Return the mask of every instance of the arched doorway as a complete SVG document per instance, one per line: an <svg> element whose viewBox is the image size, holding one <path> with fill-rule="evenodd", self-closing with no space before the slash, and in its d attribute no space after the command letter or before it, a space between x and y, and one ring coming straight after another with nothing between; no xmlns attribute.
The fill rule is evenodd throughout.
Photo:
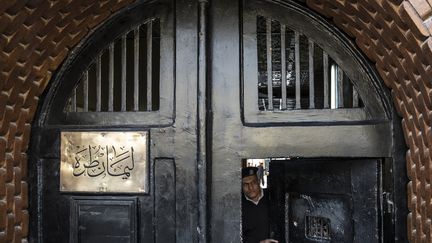
<svg viewBox="0 0 432 243"><path fill-rule="evenodd" d="M226 0L213 4L210 46L212 53L211 65L212 101L212 153L210 222L212 242L236 241L241 234L232 234L241 230L241 223L234 219L241 218L241 187L238 172L248 159L270 160L270 187L272 182L272 162L277 172L275 179L283 178L279 198L281 202L276 220L286 228L279 231L279 240L297 242L327 241L346 242L405 241L405 219L406 211L405 190L406 180L404 156L405 147L402 138L398 118L389 100L389 94L368 61L360 54L351 41L325 20L311 12L300 3L292 1L243 1L237 6ZM327 221L310 210L310 217L297 206L307 201L298 196L315 194L319 186L305 183L314 181L310 176L322 172L320 179L314 182L325 185L325 178L336 170L331 168L336 164L341 168L352 163L347 170L353 176L344 185L351 185L348 195L353 201L360 200L352 197L355 193L365 196L369 192L357 192L356 185L351 179L364 168L352 169L357 164L366 165L375 176L371 188L377 188L371 201L375 208L373 224L376 231L358 236L364 230L353 225L351 238L321 238L308 235L307 220ZM332 79L329 71L330 63L336 64L343 72L340 76L348 77L362 100L359 107L345 102L356 95L346 96L343 103L333 109L325 90L332 86L325 83ZM359 209L349 212L354 224L359 217ZM330 189L317 194L337 194L336 188L327 184ZM293 210L301 213L301 220L292 223ZM300 199L288 197L286 204L284 195L297 195ZM297 224L304 228L291 231ZM308 173L301 172L301 167L308 168ZM290 179L304 186L294 186ZM224 89L224 96L217 94ZM324 168L332 171L326 174ZM315 201L321 204L322 198Z"/></svg>
<svg viewBox="0 0 432 243"><path fill-rule="evenodd" d="M213 2L209 9L210 17L208 48L209 74L207 96L206 122L196 108L203 104L199 97L198 74L197 15L188 15L186 10L197 9L197 5L187 7L167 1L132 7L105 24L78 48L79 52L65 64L47 95L35 131L37 145L42 144L35 157L39 185L37 210L41 217L33 222L40 231L39 238L43 243L59 239L86 242L104 236L109 240L118 237L130 242L149 241L172 242L195 241L206 233L195 230L201 227L202 207L207 208L208 240L214 242L237 242L240 238L241 217L239 169L244 158L278 158L282 157L376 159L380 169L373 172L383 176L393 168L395 172L385 177L391 191L388 198L376 191L378 229L386 219L391 228L404 217L404 212L389 212L390 218L382 216L384 201L396 204L396 209L403 208L405 194L399 195L395 187L404 187L403 181L395 182L394 178L401 178L402 156L395 152L401 144L395 137L400 136L396 120L385 90L373 70L347 39L324 21L296 3L278 4L262 1L246 2L238 5L223 1ZM61 151L61 134L65 132L89 133L140 132L145 133L148 149L144 156L147 160L146 169L141 170L143 191L135 192L126 191L62 190L60 169ZM160 25L160 40L144 51L146 57L159 53L160 64L154 62L150 69L138 61L137 66L147 71L142 79L153 81L144 85L160 88L150 90L151 95L142 105L144 110L135 110L134 98L127 98L129 91L125 87L126 97L122 98L122 81L136 80L134 74L128 75L128 60L124 70L122 53L136 53L141 51L128 51L128 43L135 40L137 25L144 34L141 39L148 40L148 24L156 19L152 26ZM285 72L292 72L290 77L274 74L273 70L281 72L283 67L272 63L273 53L265 50L265 57L260 56L259 38L263 38L261 48L277 50L272 41L282 37L283 33L272 29L286 27L285 55L294 52L293 65L286 61ZM104 89L102 81L100 92L113 90L112 100L108 94L105 111L101 95L99 110L97 99L82 91L83 98L70 99L71 89L85 90L83 74L88 72L88 90L92 90L91 80L95 80L94 91L98 94L98 66L100 62L101 79L110 84L110 70L114 70L113 86ZM333 108L325 102L332 96L330 91L325 95L326 86L330 90L332 65L340 75L339 82L350 84L346 96L339 92L341 100L349 96L350 103L341 102ZM205 149L208 165L206 186L202 186L199 158L200 148ZM125 227L116 232L112 223L119 214ZM92 231L92 216L103 213L104 217ZM120 39L117 58L115 37L124 36L126 44L125 52ZM404 228L399 233L377 229L379 240L387 232L403 235ZM97 59L102 49L107 50L108 56ZM307 47L313 46L317 52L302 52ZM199 198L205 193L210 200L206 203ZM110 46L112 42L114 46L111 68ZM125 70L126 78L114 76ZM355 89L362 101L353 99ZM149 33L156 39L158 35L156 30ZM203 147L199 145L203 138L207 138ZM50 238L53 232L58 232L56 238ZM260 57L267 64L260 66ZM207 124L202 130L199 122ZM326 70L316 75L317 69ZM258 28L265 30L259 36ZM329 83L321 82L327 77ZM104 77L103 70L109 70ZM304 72L307 78L300 78ZM46 210L51 205L54 210Z"/></svg>

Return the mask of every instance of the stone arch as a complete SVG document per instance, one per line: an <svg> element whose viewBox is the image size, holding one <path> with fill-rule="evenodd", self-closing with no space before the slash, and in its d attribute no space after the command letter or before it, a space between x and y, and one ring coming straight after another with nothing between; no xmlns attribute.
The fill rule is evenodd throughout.
<svg viewBox="0 0 432 243"><path fill-rule="evenodd" d="M132 2L133 0L93 2L83 0L54 2L46 1L27 3L23 1L3 1L0 8L0 192L0 242L18 242L27 238L29 225L27 171L27 152L30 136L31 124L38 105L38 101L52 76L73 48L98 25L111 15ZM432 57L431 22L432 8L427 0L354 0L344 1L322 0L307 0L306 4L312 9L330 19L341 29L356 41L358 46L375 65L385 83L391 90L394 103L403 119L402 123L406 143L409 148L406 156L408 173L410 180L408 187L408 204L410 212L408 216L408 236L411 242L431 242L431 225L432 213L430 184L432 172L432 133L431 129L432 113L432 67Z"/></svg>

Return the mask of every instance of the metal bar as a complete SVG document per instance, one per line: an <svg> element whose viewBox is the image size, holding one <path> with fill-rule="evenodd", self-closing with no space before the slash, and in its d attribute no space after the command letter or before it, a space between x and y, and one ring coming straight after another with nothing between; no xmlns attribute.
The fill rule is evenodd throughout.
<svg viewBox="0 0 432 243"><path fill-rule="evenodd" d="M310 109L314 109L315 107L315 102L314 97L315 99L314 82L314 44L310 39L309 42L308 48L309 56L309 107Z"/></svg>
<svg viewBox="0 0 432 243"><path fill-rule="evenodd" d="M103 54L99 54L96 60L96 111L99 112L101 111L101 55Z"/></svg>
<svg viewBox="0 0 432 243"><path fill-rule="evenodd" d="M88 97L89 99L88 90L88 84L88 71L87 69L84 73L83 80L83 110L84 112L88 112Z"/></svg>
<svg viewBox="0 0 432 243"><path fill-rule="evenodd" d="M140 110L139 109L139 32L139 27L137 27L134 31L134 106L133 110L136 111Z"/></svg>
<svg viewBox="0 0 432 243"><path fill-rule="evenodd" d="M296 109L301 109L301 101L300 76L300 39L299 32L296 31L295 34L295 67L296 87L296 93L295 91L296 97Z"/></svg>
<svg viewBox="0 0 432 243"><path fill-rule="evenodd" d="M287 89L286 84L287 86L286 79L286 47L285 43L286 39L286 26L282 24L281 25L281 94L282 98L281 107L284 111L287 107L286 100L287 102Z"/></svg>
<svg viewBox="0 0 432 243"><path fill-rule="evenodd" d="M109 88L108 92L108 111L113 111L113 107L114 107L113 103L114 99L114 42L110 44L109 49L109 75L108 84Z"/></svg>
<svg viewBox="0 0 432 243"><path fill-rule="evenodd" d="M344 106L344 87L343 83L344 79L344 74L342 68L339 67L341 66L337 66L337 83L338 101L338 108L343 108Z"/></svg>
<svg viewBox="0 0 432 243"><path fill-rule="evenodd" d="M328 109L329 107L329 68L328 59L328 55L324 50L323 52L323 72L324 80L323 78L324 96L324 100L323 105L324 109Z"/></svg>
<svg viewBox="0 0 432 243"><path fill-rule="evenodd" d="M359 96L358 92L354 86L353 87L353 96L352 105L353 103L352 107L354 108L358 108L359 106Z"/></svg>
<svg viewBox="0 0 432 243"><path fill-rule="evenodd" d="M122 112L126 111L126 57L127 59L126 52L126 35L128 34L126 34L122 36L121 41L121 110Z"/></svg>
<svg viewBox="0 0 432 243"><path fill-rule="evenodd" d="M198 71L197 104L198 108L197 121L197 137L198 143L197 164L198 188L198 194L199 206L198 210L199 216L198 221L199 229L198 242L201 243L207 242L207 164L210 160L212 154L207 154L207 147L211 147L210 139L207 139L207 124L209 124L207 113L210 109L211 104L207 102L206 93L207 95L207 54L206 50L207 42L207 23L206 19L207 13L207 6L208 2L205 0L199 0L199 30L198 39L199 43L198 48Z"/></svg>
<svg viewBox="0 0 432 243"><path fill-rule="evenodd" d="M290 206L289 197L289 193L285 193L285 197L284 212L285 232L285 241L288 241L289 237L289 212Z"/></svg>
<svg viewBox="0 0 432 243"><path fill-rule="evenodd" d="M76 89L78 88L74 88L73 91L71 101L71 112L77 112L76 94Z"/></svg>
<svg viewBox="0 0 432 243"><path fill-rule="evenodd" d="M266 22L266 41L267 61L267 83L268 103L268 110L273 110L273 96L272 77L273 77L272 72L272 58L271 37L271 19L267 17Z"/></svg>
<svg viewBox="0 0 432 243"><path fill-rule="evenodd" d="M152 109L152 38L152 26L152 22L147 23L147 37L146 35L147 41L147 111L151 111Z"/></svg>

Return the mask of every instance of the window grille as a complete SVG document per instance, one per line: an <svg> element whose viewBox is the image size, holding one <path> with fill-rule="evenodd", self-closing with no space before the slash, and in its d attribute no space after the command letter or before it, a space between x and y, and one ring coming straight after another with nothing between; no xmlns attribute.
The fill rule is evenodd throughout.
<svg viewBox="0 0 432 243"><path fill-rule="evenodd" d="M336 62L318 45L301 33L290 29L285 25L279 22L263 16L257 16L257 23L258 84L258 108L262 111L268 111L302 109L329 109L352 108L364 107L359 95L349 78Z"/></svg>
<svg viewBox="0 0 432 243"><path fill-rule="evenodd" d="M118 38L109 44L105 49L100 52L82 75L78 85L73 89L65 110L67 112L122 112L155 111L159 110L160 42L160 21L157 19L153 19L136 27Z"/></svg>

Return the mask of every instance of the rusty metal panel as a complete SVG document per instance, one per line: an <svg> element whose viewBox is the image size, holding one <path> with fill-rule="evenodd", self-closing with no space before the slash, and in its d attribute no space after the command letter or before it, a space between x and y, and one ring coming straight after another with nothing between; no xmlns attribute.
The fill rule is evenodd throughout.
<svg viewBox="0 0 432 243"><path fill-rule="evenodd" d="M144 193L148 192L148 131L134 132L108 132L104 131L96 132L75 132L61 132L61 155L60 178L60 191L67 192L129 192Z"/></svg>

